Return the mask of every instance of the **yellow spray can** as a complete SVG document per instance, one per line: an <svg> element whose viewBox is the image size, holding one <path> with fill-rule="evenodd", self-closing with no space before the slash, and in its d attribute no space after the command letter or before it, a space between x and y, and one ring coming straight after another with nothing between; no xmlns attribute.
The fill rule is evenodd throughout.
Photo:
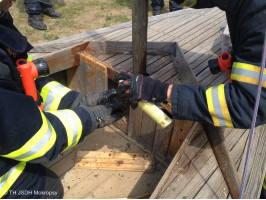
<svg viewBox="0 0 266 200"><path fill-rule="evenodd" d="M166 128L172 121L172 119L162 110L161 110L158 106L151 102L143 102L139 101L138 104L139 107L148 115L157 123L163 128Z"/></svg>

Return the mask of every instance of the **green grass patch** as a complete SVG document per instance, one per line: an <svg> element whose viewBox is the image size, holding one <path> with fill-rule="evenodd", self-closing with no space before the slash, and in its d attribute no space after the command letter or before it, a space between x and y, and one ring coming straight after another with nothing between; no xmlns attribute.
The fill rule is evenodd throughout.
<svg viewBox="0 0 266 200"><path fill-rule="evenodd" d="M114 15L113 17L113 21L116 22L125 23L123 22L128 22L132 19L128 19L130 18L125 14L121 14L117 15Z"/></svg>

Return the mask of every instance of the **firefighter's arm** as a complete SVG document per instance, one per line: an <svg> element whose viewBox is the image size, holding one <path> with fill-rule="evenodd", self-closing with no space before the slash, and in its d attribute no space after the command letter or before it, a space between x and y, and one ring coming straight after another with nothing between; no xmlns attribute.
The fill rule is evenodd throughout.
<svg viewBox="0 0 266 200"><path fill-rule="evenodd" d="M193 120L201 122L206 122L215 126L221 127L240 128L250 128L252 120L254 106L256 95L256 85L246 84L247 83L234 82L234 84L223 84L208 88L198 85L174 85L171 92L171 99L173 116L178 119L189 120ZM265 123L265 110L261 103L259 110L257 121L257 125ZM262 94L263 99L265 95L265 90Z"/></svg>
<svg viewBox="0 0 266 200"><path fill-rule="evenodd" d="M225 11L229 13L232 12L236 12L239 8L239 1L225 0L175 0L177 3L185 8L198 8L196 9L208 8L219 7L220 9Z"/></svg>
<svg viewBox="0 0 266 200"><path fill-rule="evenodd" d="M72 90L56 81L50 77L41 77L43 78L39 78L34 82L36 82L36 86L43 100L44 110L47 111L53 111L57 110L64 109L74 108L81 105L88 106L90 107L106 103L113 99L114 96L116 96L116 92L113 92L113 90L101 92L95 92L91 94L87 95L85 95L79 92Z"/></svg>
<svg viewBox="0 0 266 200"><path fill-rule="evenodd" d="M74 146L95 129L109 124L116 120L120 119L124 115L123 107L116 103L92 107L77 107L72 109L68 109L48 112L42 112L35 103L32 97L3 89L0 89L0 106L1 104L0 115L1 120L0 127L0 155L3 157L26 162L43 162L50 161L56 158L60 152L64 151L69 148Z"/></svg>
<svg viewBox="0 0 266 200"><path fill-rule="evenodd" d="M216 6L213 2L212 0L173 0L177 3L185 8L211 8Z"/></svg>

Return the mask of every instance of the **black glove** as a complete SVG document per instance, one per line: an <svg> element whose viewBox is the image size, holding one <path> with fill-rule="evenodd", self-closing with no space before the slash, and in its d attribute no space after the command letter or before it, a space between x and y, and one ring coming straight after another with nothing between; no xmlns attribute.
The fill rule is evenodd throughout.
<svg viewBox="0 0 266 200"><path fill-rule="evenodd" d="M117 101L113 101L113 102L106 104L89 107L85 106L80 106L87 110L90 115L93 122L96 122L96 128L101 128L105 126L107 126L123 117L126 113L126 105L122 103Z"/></svg>
<svg viewBox="0 0 266 200"><path fill-rule="evenodd" d="M93 93L85 96L81 99L79 105L89 106L89 107L98 105L107 103L108 102L114 97L118 94L117 93L115 89L114 89L102 92L95 93L97 92L95 92Z"/></svg>
<svg viewBox="0 0 266 200"><path fill-rule="evenodd" d="M130 72L123 72L119 74L114 78L114 82L118 83L117 91L119 95L131 101L131 103L136 104L138 100L139 101L151 101L155 100L159 101L163 101L167 99L167 92L169 85L168 83L163 83L158 80L155 80L149 77L146 77L142 75L138 74L133 74Z"/></svg>

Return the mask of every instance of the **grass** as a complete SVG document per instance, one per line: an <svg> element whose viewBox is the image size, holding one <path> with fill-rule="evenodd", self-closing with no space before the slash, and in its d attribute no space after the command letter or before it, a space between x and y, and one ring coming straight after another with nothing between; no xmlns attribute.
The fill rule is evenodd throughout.
<svg viewBox="0 0 266 200"><path fill-rule="evenodd" d="M111 26L117 24L128 22L132 20L132 0L61 0L50 0L53 4L54 9L62 14L62 18L58 19L54 19L44 15L42 15L43 19L43 22L47 25L48 29L44 31L37 30L28 25L27 21L29 17L25 11L24 0L17 0L11 8L10 11L14 19L14 23L21 33L27 37L30 43L34 45L37 44L44 43L48 41L54 40L81 33L106 27ZM168 0L165 3L165 7L163 12L169 12ZM152 16L152 10L149 1L149 16Z"/></svg>

